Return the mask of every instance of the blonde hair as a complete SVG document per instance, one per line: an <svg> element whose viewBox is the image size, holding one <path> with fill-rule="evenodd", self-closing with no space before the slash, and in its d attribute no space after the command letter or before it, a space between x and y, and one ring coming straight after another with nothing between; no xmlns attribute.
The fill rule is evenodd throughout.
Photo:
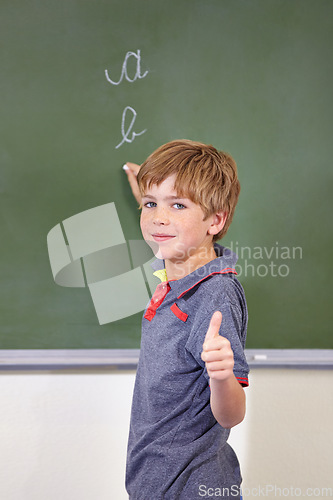
<svg viewBox="0 0 333 500"><path fill-rule="evenodd" d="M227 213L225 225L220 232L213 237L213 242L221 239L226 233L231 223L240 192L240 186L237 175L237 167L233 158L228 154L222 151L218 151L212 146L188 140L175 140L161 146L149 156L140 168L137 178L141 195L153 185L159 185L168 177L175 174L175 190L180 197L187 197L193 202L200 205L204 213L204 219L215 213L223 211Z"/></svg>

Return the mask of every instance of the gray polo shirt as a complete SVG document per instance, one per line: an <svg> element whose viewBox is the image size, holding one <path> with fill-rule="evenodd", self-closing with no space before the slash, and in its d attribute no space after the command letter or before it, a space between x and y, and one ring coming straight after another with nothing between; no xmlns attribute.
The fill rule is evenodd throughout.
<svg viewBox="0 0 333 500"><path fill-rule="evenodd" d="M201 359L202 347L213 311L220 310L223 316L220 333L230 341L234 354L234 374L242 385L248 385L248 367L244 353L247 324L247 308L243 290L236 278L234 268L237 258L230 250L215 244L216 259L181 279L159 284L143 317L140 355L133 398L127 462L126 485L131 500L193 500L203 498L206 492L217 492L219 498L240 498L237 494L241 480L239 465L236 455L227 442L230 431L220 426L213 415L210 406L209 376ZM163 261L156 260L154 264L155 269L163 268Z"/></svg>

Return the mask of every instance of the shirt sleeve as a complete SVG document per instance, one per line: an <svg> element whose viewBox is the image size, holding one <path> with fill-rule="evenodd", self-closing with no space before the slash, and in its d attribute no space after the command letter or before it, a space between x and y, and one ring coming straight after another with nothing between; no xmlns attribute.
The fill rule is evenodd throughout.
<svg viewBox="0 0 333 500"><path fill-rule="evenodd" d="M190 335L186 345L187 349L203 369L203 374L208 381L209 377L205 365L201 358L202 348L205 337L209 326L210 320L214 312L218 310L222 312L222 321L219 334L229 340L234 356L234 375L242 386L249 386L248 379L249 369L244 350L245 346L247 323L247 309L244 295L240 286L229 279L222 282L214 279L214 286L209 288L214 290L213 294L205 295L205 300L202 300L195 317Z"/></svg>

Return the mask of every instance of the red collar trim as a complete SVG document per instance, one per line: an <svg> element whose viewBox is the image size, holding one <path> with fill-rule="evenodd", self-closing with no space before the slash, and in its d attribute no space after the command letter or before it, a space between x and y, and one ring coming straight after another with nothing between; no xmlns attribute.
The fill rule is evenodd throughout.
<svg viewBox="0 0 333 500"><path fill-rule="evenodd" d="M198 281L193 285L189 288L180 294L180 295L176 298L179 299L182 297L197 285L203 281L204 281L209 277L216 274L232 274L237 275L237 273L235 269L231 268L226 268L220 271L216 271L206 276Z"/></svg>
<svg viewBox="0 0 333 500"><path fill-rule="evenodd" d="M144 318L150 321L153 319L159 306L163 303L165 297L170 290L171 288L168 282L163 282L158 284L154 293L152 297L149 305L144 315Z"/></svg>

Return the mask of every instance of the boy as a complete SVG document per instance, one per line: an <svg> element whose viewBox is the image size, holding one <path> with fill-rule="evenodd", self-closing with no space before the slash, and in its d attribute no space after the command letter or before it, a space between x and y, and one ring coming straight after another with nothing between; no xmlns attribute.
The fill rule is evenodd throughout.
<svg viewBox="0 0 333 500"><path fill-rule="evenodd" d="M161 280L143 316L141 349L133 398L126 477L126 485L130 500L193 500L205 497L240 498L241 475L235 453L227 443L229 429L242 421L245 414L245 397L243 386L248 385L248 367L244 353L247 323L247 309L243 289L235 277L234 267L237 257L229 250L215 243L225 235L232 219L240 190L235 162L230 156L209 146L186 139L165 144L152 153L139 169L136 184L133 163L127 171L133 191L142 208L140 223L144 239L152 248L157 259L153 265L156 274Z"/></svg>

